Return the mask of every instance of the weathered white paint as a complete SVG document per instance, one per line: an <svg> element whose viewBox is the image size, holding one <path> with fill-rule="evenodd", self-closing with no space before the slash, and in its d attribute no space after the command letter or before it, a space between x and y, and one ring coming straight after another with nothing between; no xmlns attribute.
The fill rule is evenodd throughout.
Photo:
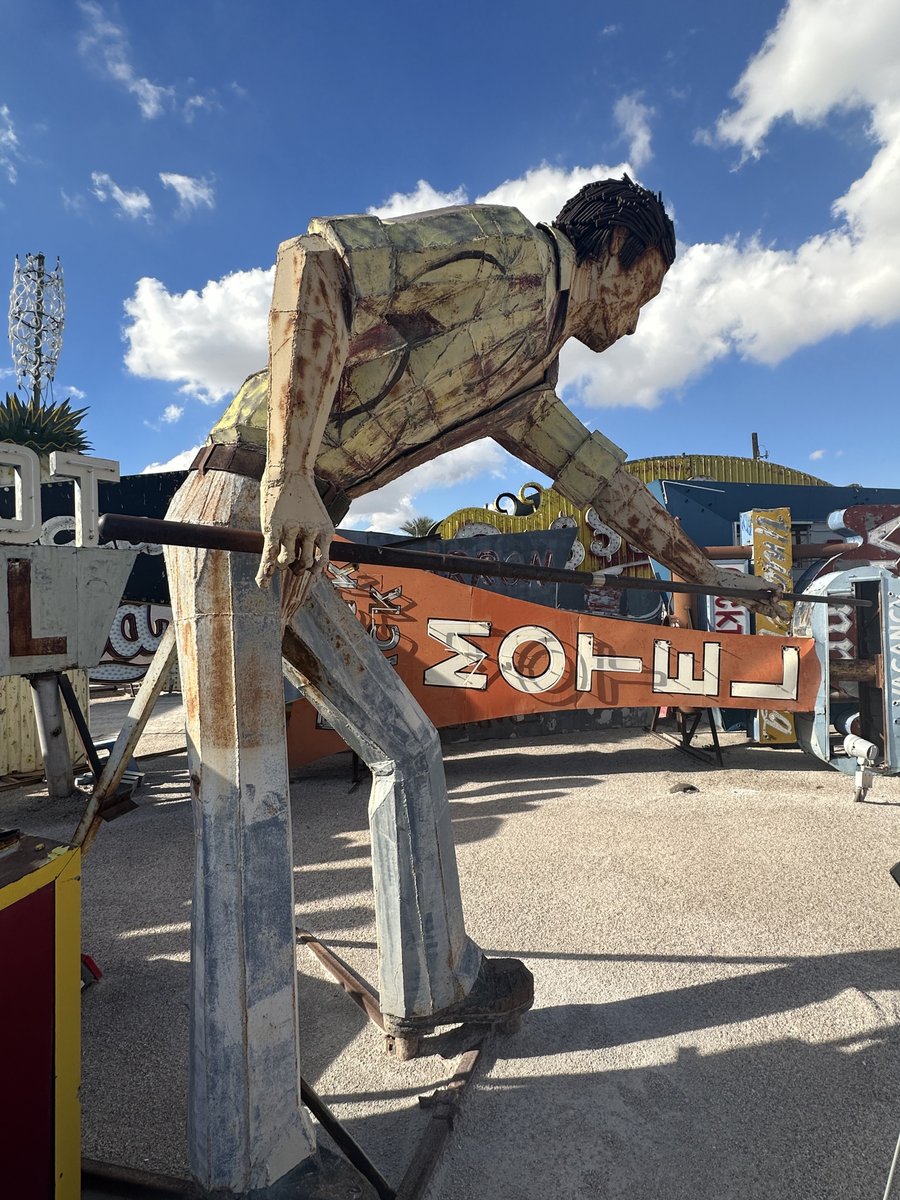
<svg viewBox="0 0 900 1200"><path fill-rule="evenodd" d="M527 694L543 693L560 684L566 670L566 654L561 642L550 630L530 624L511 631L501 642L497 652L498 666L502 677L513 688ZM528 645L539 645L547 651L548 660L543 670L533 675L527 675L519 671L516 664L516 657L519 650Z"/></svg>
<svg viewBox="0 0 900 1200"><path fill-rule="evenodd" d="M582 691L591 691L593 684L593 673L598 672L616 672L640 674L643 670L643 659L633 656L599 655L594 654L594 638L592 633L583 633L578 635L576 657L577 666L576 689Z"/></svg>
<svg viewBox="0 0 900 1200"><path fill-rule="evenodd" d="M429 618L427 625L427 634L452 652L451 657L426 669L424 679L425 685L440 687L452 686L483 690L487 687L488 677L477 669L486 657L486 652L473 644L467 638L488 636L491 631L491 622L453 619Z"/></svg>
<svg viewBox="0 0 900 1200"><path fill-rule="evenodd" d="M94 666L100 661L111 623L136 555L134 551L68 546L0 546L0 676L19 675ZM15 646L8 604L12 586L26 611L25 624L19 623L19 644ZM41 639L57 639L58 650L41 650ZM26 564L30 583L25 587L18 564ZM33 646L34 653L22 653L24 640ZM23 638L30 618L30 639Z"/></svg>
<svg viewBox="0 0 900 1200"><path fill-rule="evenodd" d="M70 479L74 481L75 519L75 546L96 546L99 542L99 514L98 483L100 479L110 482L119 482L119 462L70 452L53 452L50 456L50 474L52 479Z"/></svg>
<svg viewBox="0 0 900 1200"><path fill-rule="evenodd" d="M237 1194L267 1186L315 1150L315 1134L301 1105L290 808L284 725L279 589L261 590L256 586L253 556L174 547L166 550L184 701L195 828L195 864L191 942L192 985L188 1130L190 1171L203 1188ZM183 520L201 508L207 519L246 528L258 522L259 487L246 477L212 471L204 477L193 472L174 499L168 516Z"/></svg>
<svg viewBox="0 0 900 1200"><path fill-rule="evenodd" d="M330 584L323 579L313 585L306 604L293 616L285 641L286 656L303 680L305 696L369 767L373 776L369 805L379 957L379 988L382 1010L396 1016L428 1015L461 999L471 987L480 968L481 950L466 936L439 735L414 698L399 683L396 673Z"/></svg>
<svg viewBox="0 0 900 1200"><path fill-rule="evenodd" d="M699 678L695 678L696 656L692 653L676 652L676 670L674 675L670 672L671 642L665 639L656 639L654 643L653 666L653 692L677 695L716 696L719 691L719 673L721 646L715 642L703 643Z"/></svg>
<svg viewBox="0 0 900 1200"><path fill-rule="evenodd" d="M0 467L13 467L15 492L15 512L12 518L0 516L0 542L23 545L33 542L39 537L41 527L40 504L40 462L36 453L27 447L3 441L0 445Z"/></svg>

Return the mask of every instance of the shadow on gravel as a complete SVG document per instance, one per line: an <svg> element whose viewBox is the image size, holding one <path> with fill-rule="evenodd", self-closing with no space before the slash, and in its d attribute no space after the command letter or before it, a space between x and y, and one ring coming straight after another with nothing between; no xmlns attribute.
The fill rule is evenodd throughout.
<svg viewBox="0 0 900 1200"><path fill-rule="evenodd" d="M869 1013L871 1025L885 1024L894 1012L887 1013L872 992L896 991L900 985L900 949L795 958L771 969L640 996L594 1004L576 1004L534 1009L528 1017L526 1036L510 1040L507 1057L529 1057L583 1050L600 1050L763 1018L831 1000L846 991L847 1001ZM668 959L659 955L657 961L684 962L683 958ZM690 961L722 961L700 958Z"/></svg>
<svg viewBox="0 0 900 1200"><path fill-rule="evenodd" d="M460 1141L454 1147L440 1195L458 1200L471 1194L459 1186L465 1178L478 1178L481 1195L507 1200L533 1195L635 1200L868 1200L882 1195L900 1120L895 1102L900 1050L895 1026L862 1048L836 1043L812 1045L791 1038L705 1055L692 1048L678 1049L675 1059L651 1066L612 1069L562 1077L542 1074L509 1079L493 1090L488 1084L467 1099ZM540 1116L540 1138L526 1139L519 1133ZM510 1153L490 1155L478 1144L484 1135L489 1146L507 1145ZM528 1180L539 1185L534 1192L520 1186ZM499 1049L502 1056L515 1039Z"/></svg>

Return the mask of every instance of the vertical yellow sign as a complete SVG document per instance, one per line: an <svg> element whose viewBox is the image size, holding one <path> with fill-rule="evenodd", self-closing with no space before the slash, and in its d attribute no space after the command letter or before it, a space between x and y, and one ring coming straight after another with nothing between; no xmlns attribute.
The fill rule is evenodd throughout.
<svg viewBox="0 0 900 1200"><path fill-rule="evenodd" d="M773 584L787 591L792 591L792 539L790 510L785 507L766 510L752 510L749 515L752 533L753 574L763 576ZM757 716L757 740L762 744L792 745L796 743L794 720L791 713L760 709ZM755 634L785 636L790 633L790 619L782 620L755 614Z"/></svg>

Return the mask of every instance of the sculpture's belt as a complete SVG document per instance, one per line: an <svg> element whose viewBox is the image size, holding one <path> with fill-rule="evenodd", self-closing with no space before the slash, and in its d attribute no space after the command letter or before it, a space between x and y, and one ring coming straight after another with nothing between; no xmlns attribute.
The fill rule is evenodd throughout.
<svg viewBox="0 0 900 1200"><path fill-rule="evenodd" d="M226 471L262 481L266 460L264 449L246 445L208 444L200 449L188 469L200 471L201 475L208 470ZM335 484L316 478L315 482L320 496L331 520L336 526L346 515L351 503L349 497Z"/></svg>

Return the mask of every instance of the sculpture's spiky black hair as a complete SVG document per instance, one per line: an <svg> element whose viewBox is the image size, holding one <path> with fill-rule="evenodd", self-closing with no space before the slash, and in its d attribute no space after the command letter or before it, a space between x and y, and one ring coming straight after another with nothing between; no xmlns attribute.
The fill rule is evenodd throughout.
<svg viewBox="0 0 900 1200"><path fill-rule="evenodd" d="M674 226L664 207L661 194L652 192L634 183L626 174L619 180L609 179L588 184L563 206L553 225L561 230L574 246L578 263L601 257L609 249L614 230L623 227L627 235L618 255L622 267L627 270L651 247L659 248L668 268L674 260L676 251Z"/></svg>

